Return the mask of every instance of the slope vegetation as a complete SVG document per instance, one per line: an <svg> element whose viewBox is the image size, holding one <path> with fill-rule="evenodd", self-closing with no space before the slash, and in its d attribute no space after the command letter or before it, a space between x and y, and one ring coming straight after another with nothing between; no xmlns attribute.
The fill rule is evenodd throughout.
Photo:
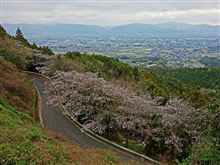
<svg viewBox="0 0 220 165"><path fill-rule="evenodd" d="M185 83L195 87L200 87L212 89L220 89L220 80L219 82L220 76L220 68L190 68L174 69L170 69L156 68L151 70L154 72L165 76L166 76L175 78Z"/></svg>
<svg viewBox="0 0 220 165"><path fill-rule="evenodd" d="M0 58L0 71L1 69L0 76L0 91L1 89L0 97L3 99L7 100L11 105L16 106L19 110L30 113L34 111L34 104L36 100L35 92L33 87L23 73L19 73L16 68L15 66L11 65L7 62L4 60Z"/></svg>
<svg viewBox="0 0 220 165"><path fill-rule="evenodd" d="M74 117L87 128L109 139L134 150L160 159L163 158L171 164L176 159L182 160L194 153L192 160L201 159L205 154L197 158L200 149L193 151L194 147L202 141L206 141L211 146L215 144L211 136L205 131L210 129L211 121L218 112L219 104L219 100L216 95L211 95L211 91L190 86L183 83L174 78L169 78L155 74L140 68L134 68L120 62L116 59L103 56L82 54L78 52L69 52L64 55L60 55L53 58L48 64L48 62L42 67L38 67L39 71L51 77L54 82L47 87L50 93L55 85L60 92L61 97L55 96L49 99L50 104L54 104L60 100L69 112ZM211 154L216 155L215 147L213 148L207 148Z"/></svg>
<svg viewBox="0 0 220 165"><path fill-rule="evenodd" d="M138 68L134 68L124 63L120 62L116 59L98 55L92 55L82 54L78 52L68 52L63 56L59 56L52 61L47 68L48 74L52 74L56 70L68 71L75 70L79 72L88 72L97 73L99 77L100 77L108 81L110 80L119 82L123 86L127 86L131 87L135 90L138 90L144 92L154 98L160 97L161 104L166 104L167 101L174 96L179 97L194 104L194 106L201 106L209 101L209 99L205 92L198 89L192 87L181 82L174 78L169 78L152 73L154 72L147 71L144 69Z"/></svg>
<svg viewBox="0 0 220 165"><path fill-rule="evenodd" d="M31 52L35 51L23 43L1 31L1 26L0 28L0 94L0 164L4 165L13 164L93 164L97 165L112 164L124 164L108 151L103 151L88 149L83 149L76 145L72 145L66 141L63 137L44 130L37 120L36 109L37 98L35 90L31 82L25 74L20 72L19 70L27 68L30 62L29 60L32 55L28 56L29 55L22 51L24 49L30 50ZM16 47L16 45L20 45L21 47ZM17 60L22 59L24 60Z"/></svg>

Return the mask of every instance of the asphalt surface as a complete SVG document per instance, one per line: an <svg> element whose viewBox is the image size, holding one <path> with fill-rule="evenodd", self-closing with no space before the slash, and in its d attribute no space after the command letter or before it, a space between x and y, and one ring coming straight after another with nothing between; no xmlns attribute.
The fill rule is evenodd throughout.
<svg viewBox="0 0 220 165"><path fill-rule="evenodd" d="M49 96L49 94L45 92L45 81L49 81L44 78L44 77L32 74L28 74L29 76L32 80L34 84L37 88L41 96L42 102L41 106L42 111L41 114L44 127L50 131L63 135L66 139L70 141L71 143L80 145L82 147L96 149L105 149L109 150L109 149L114 153L122 160L126 161L130 161L134 160L134 157L128 153L126 153L107 144L102 143L104 142L97 141L83 133L80 129L76 127L70 119L69 119L63 114L58 106L54 106L47 104L47 99Z"/></svg>

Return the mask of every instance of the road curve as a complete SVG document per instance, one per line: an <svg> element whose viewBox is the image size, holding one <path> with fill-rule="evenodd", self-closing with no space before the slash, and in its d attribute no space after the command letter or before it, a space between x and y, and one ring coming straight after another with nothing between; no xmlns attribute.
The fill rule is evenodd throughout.
<svg viewBox="0 0 220 165"><path fill-rule="evenodd" d="M82 147L96 149L104 149L111 150L122 160L126 161L130 161L137 160L137 159L133 157L133 155L124 152L109 145L96 140L88 136L80 130L77 126L73 124L73 122L64 115L58 106L54 106L47 104L47 99L50 95L48 93L44 92L46 87L45 84L46 79L42 76L28 73L29 77L32 79L33 83L37 88L41 96L41 107L42 111L41 113L42 121L45 127L50 131L60 134L67 138L71 143L80 145Z"/></svg>

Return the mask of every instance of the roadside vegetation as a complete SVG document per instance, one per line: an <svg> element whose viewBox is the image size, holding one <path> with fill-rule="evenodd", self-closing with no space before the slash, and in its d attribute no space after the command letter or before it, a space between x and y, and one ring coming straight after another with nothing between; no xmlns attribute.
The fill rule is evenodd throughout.
<svg viewBox="0 0 220 165"><path fill-rule="evenodd" d="M50 93L55 85L60 90L61 97L54 96L48 101L55 105L60 100L71 115L84 125L88 129L124 146L135 150L139 152L159 159L163 159L169 163L174 163L174 160L179 160L179 164L184 163L185 159L189 162L209 162L211 165L217 163L219 159L218 155L219 149L214 145L218 143L209 130L214 130L212 121L218 119L219 105L219 100L218 93L208 89L202 88L197 88L183 83L174 78L168 78L140 68L133 68L126 64L120 62L116 59L103 56L82 54L78 52L69 52L64 55L59 55L43 67L38 68L40 72L51 77L54 82L48 87ZM209 151L201 152L203 143L210 145ZM206 152L209 152L209 157L207 158Z"/></svg>

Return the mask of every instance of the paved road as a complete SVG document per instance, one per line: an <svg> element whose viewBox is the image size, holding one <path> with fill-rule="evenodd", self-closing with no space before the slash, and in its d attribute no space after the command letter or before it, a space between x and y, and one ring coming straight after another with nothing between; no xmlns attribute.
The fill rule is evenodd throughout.
<svg viewBox="0 0 220 165"><path fill-rule="evenodd" d="M104 149L111 149L116 155L120 157L121 160L131 161L133 158L129 153L125 153L119 149L113 148L110 146L101 142L95 140L83 133L73 124L71 120L69 120L65 115L64 116L59 108L60 107L49 105L47 103L47 99L49 95L49 94L44 92L45 90L45 83L46 79L41 76L30 74L29 73L29 77L33 80L34 85L36 86L40 93L42 100L42 118L44 126L49 130L55 132L64 136L72 143L74 144L78 144L83 147L87 148Z"/></svg>

